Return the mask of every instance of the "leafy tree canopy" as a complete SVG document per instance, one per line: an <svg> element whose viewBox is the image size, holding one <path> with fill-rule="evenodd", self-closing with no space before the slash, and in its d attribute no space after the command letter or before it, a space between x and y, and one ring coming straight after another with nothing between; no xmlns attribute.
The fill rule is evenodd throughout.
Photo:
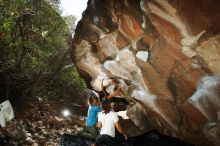
<svg viewBox="0 0 220 146"><path fill-rule="evenodd" d="M60 16L60 12L58 8L59 0L0 0L0 79L0 88L4 90L7 97L15 100L31 98L32 97L46 97L50 96L57 97L67 97L74 96L84 88L85 84L78 74L71 62L69 50L71 46L71 33L73 32L73 28L67 26L74 26L75 17L71 16L63 18ZM64 22L68 22L68 25Z"/></svg>

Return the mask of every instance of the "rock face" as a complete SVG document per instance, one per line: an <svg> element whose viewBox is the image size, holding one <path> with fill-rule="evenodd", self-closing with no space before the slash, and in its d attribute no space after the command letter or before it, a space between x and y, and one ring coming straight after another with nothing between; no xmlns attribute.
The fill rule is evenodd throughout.
<svg viewBox="0 0 220 146"><path fill-rule="evenodd" d="M199 146L215 146L220 145L220 38L220 0L214 0L130 0L89 0L87 9L84 11L82 20L78 24L73 42L72 57L81 74L91 86L95 90L99 91L102 90L102 80L104 86L109 87L118 84L121 88L125 97L131 101L132 105L129 109L127 114L136 126L136 130L130 130L135 136L153 128L165 134L180 138L184 140Z"/></svg>

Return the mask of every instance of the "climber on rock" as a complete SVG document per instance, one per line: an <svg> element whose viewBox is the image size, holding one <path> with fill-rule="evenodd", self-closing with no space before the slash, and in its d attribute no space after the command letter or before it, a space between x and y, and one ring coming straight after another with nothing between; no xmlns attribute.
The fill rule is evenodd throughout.
<svg viewBox="0 0 220 146"><path fill-rule="evenodd" d="M91 139L95 139L99 134L99 132L96 126L98 118L98 112L102 111L101 110L101 108L99 106L99 101L97 97L93 96L88 99L89 108L88 109L86 121L86 126L84 130L80 135L87 138Z"/></svg>

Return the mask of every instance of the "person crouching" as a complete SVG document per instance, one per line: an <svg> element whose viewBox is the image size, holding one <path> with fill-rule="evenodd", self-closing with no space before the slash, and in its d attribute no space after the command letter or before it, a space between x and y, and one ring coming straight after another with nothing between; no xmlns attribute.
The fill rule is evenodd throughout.
<svg viewBox="0 0 220 146"><path fill-rule="evenodd" d="M119 123L119 119L116 113L117 112L111 111L110 101L108 100L104 100L101 104L102 112L100 112L98 116L98 120L97 127L101 129L100 132L100 136L99 134L95 141L95 144L91 145L93 146L102 146L100 145L113 146L115 143L115 126L119 132L127 139L127 137L121 127Z"/></svg>

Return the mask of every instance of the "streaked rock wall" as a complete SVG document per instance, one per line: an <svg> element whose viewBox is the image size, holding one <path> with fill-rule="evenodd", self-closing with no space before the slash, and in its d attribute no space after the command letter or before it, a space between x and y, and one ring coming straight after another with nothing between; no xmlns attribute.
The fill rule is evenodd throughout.
<svg viewBox="0 0 220 146"><path fill-rule="evenodd" d="M128 115L136 126L136 130L132 130L131 136L140 134L154 128L165 134L182 139L200 146L215 146L220 145L220 0L114 0L89 0L87 9L84 11L82 20L78 23L75 36L73 42L72 57L81 74L91 86L95 90L99 91L102 90L102 80L104 86L111 88L116 84L121 86L124 96L131 101L132 106L128 109Z"/></svg>

